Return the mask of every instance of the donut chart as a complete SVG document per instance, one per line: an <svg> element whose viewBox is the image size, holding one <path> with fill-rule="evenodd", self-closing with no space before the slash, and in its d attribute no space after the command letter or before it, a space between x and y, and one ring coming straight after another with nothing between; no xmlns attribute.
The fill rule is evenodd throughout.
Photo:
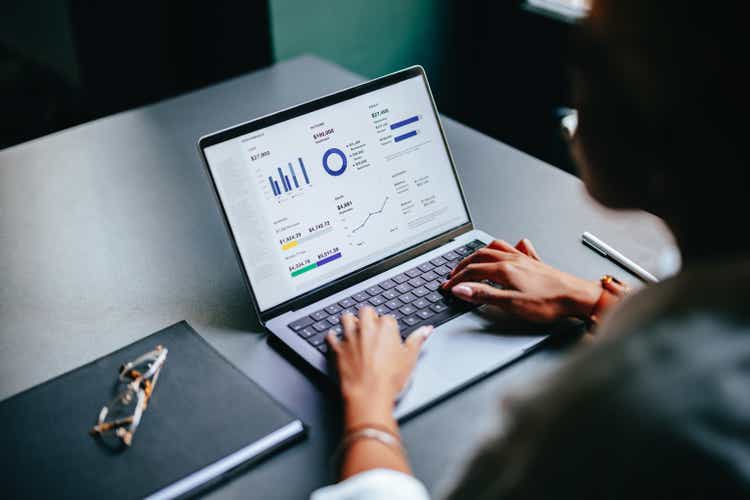
<svg viewBox="0 0 750 500"><path fill-rule="evenodd" d="M324 154L322 159L322 163L325 170L329 175L334 176L338 176L344 173L347 167L347 160L346 156L344 152L337 148L329 148ZM340 157L341 161L341 165L337 167L329 164L330 159L332 155Z"/></svg>

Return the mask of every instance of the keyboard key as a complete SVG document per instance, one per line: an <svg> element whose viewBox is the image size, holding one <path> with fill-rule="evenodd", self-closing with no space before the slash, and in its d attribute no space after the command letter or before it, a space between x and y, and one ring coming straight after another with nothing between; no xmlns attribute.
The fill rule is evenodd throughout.
<svg viewBox="0 0 750 500"><path fill-rule="evenodd" d="M428 272L437 266L435 266L428 262L427 262L418 266L418 270L419 269L424 273Z"/></svg>
<svg viewBox="0 0 750 500"><path fill-rule="evenodd" d="M369 299L369 303L374 306L378 306L384 303L385 301L382 297L378 296L374 296Z"/></svg>
<svg viewBox="0 0 750 500"><path fill-rule="evenodd" d="M356 301L351 298L347 298L342 300L338 303L342 308L349 308L355 305Z"/></svg>
<svg viewBox="0 0 750 500"><path fill-rule="evenodd" d="M388 290L382 294L382 297L388 300L391 300L397 298L399 294L400 293L395 290Z"/></svg>
<svg viewBox="0 0 750 500"><path fill-rule="evenodd" d="M381 294L384 290L377 285L368 288L366 291L370 296L376 296Z"/></svg>
<svg viewBox="0 0 750 500"><path fill-rule="evenodd" d="M400 274L390 279L399 284L400 284L408 280L410 278L404 274Z"/></svg>
<svg viewBox="0 0 750 500"><path fill-rule="evenodd" d="M470 248L466 246L462 246L454 250L454 252L462 256L467 256L473 253L473 249Z"/></svg>
<svg viewBox="0 0 750 500"><path fill-rule="evenodd" d="M341 307L337 305L333 304L326 307L325 310L327 312L331 315L333 315L341 311Z"/></svg>
<svg viewBox="0 0 750 500"><path fill-rule="evenodd" d="M399 295L399 300L405 303L409 303L417 299L417 297L411 293L407 293L400 296Z"/></svg>
<svg viewBox="0 0 750 500"><path fill-rule="evenodd" d="M317 311L310 315L310 317L316 321L320 321L326 319L329 315L328 311L323 310L319 310L321 311Z"/></svg>
<svg viewBox="0 0 750 500"><path fill-rule="evenodd" d="M399 311L405 315L410 315L415 313L417 309L411 305L407 304L399 309Z"/></svg>
<svg viewBox="0 0 750 500"><path fill-rule="evenodd" d="M430 293L430 292L427 288L423 287L418 287L410 292L418 297L422 297Z"/></svg>
<svg viewBox="0 0 750 500"><path fill-rule="evenodd" d="M428 307L431 303L427 300L424 298L420 298L412 303L411 305L418 309L422 309Z"/></svg>
<svg viewBox="0 0 750 500"><path fill-rule="evenodd" d="M310 325L316 321L310 317L304 317L289 324L288 326L294 331L298 331Z"/></svg>
<svg viewBox="0 0 750 500"><path fill-rule="evenodd" d="M412 290L413 287L409 284L408 283L404 283L399 285L395 288L400 294L406 293Z"/></svg>
<svg viewBox="0 0 750 500"><path fill-rule="evenodd" d="M372 306L368 303L370 302L362 302L357 304L356 304L354 308L356 309L357 313L363 308L366 307L370 307Z"/></svg>
<svg viewBox="0 0 750 500"><path fill-rule="evenodd" d="M384 304L377 306L376 309L375 309L378 315L382 316L390 313L390 309Z"/></svg>
<svg viewBox="0 0 750 500"><path fill-rule="evenodd" d="M343 332L343 327L339 324L340 325L336 325L331 328L337 335L341 335Z"/></svg>
<svg viewBox="0 0 750 500"><path fill-rule="evenodd" d="M444 311L448 309L448 306L441 302L433 303L430 307L434 312L439 313Z"/></svg>
<svg viewBox="0 0 750 500"><path fill-rule="evenodd" d="M437 258L431 260L430 263L431 263L435 266L438 267L444 264L445 264L446 260L445 259L441 257L437 257Z"/></svg>
<svg viewBox="0 0 750 500"><path fill-rule="evenodd" d="M408 284L414 287L419 287L425 284L426 282L425 280L420 277L415 277L417 278L413 278L408 281Z"/></svg>
<svg viewBox="0 0 750 500"><path fill-rule="evenodd" d="M479 240L475 240L465 246L471 248L476 251L477 249L482 248L486 246L485 243L484 243Z"/></svg>
<svg viewBox="0 0 750 500"><path fill-rule="evenodd" d="M339 313L339 318L345 315L346 314L356 315L357 311L356 304L354 306L343 310Z"/></svg>
<svg viewBox="0 0 750 500"><path fill-rule="evenodd" d="M405 315L398 310L391 310L388 314L392 316L397 319L399 319L403 317Z"/></svg>
<svg viewBox="0 0 750 500"><path fill-rule="evenodd" d="M435 291L439 289L443 281L442 279L436 279L438 280L431 281L426 284L425 285L426 288L431 291Z"/></svg>
<svg viewBox="0 0 750 500"><path fill-rule="evenodd" d="M433 271L430 271L421 276L422 279L429 282L436 279L440 276L439 275Z"/></svg>
<svg viewBox="0 0 750 500"><path fill-rule="evenodd" d="M338 315L332 315L327 318L327 321L333 325L335 325L339 323L340 321L340 316Z"/></svg>
<svg viewBox="0 0 750 500"><path fill-rule="evenodd" d="M409 317L405 317L400 320L404 323L409 326L413 326L417 324L421 321L421 319L415 316L407 316Z"/></svg>
<svg viewBox="0 0 750 500"><path fill-rule="evenodd" d="M417 268L415 268L408 270L405 274L410 278L414 278L422 274L422 271Z"/></svg>
<svg viewBox="0 0 750 500"><path fill-rule="evenodd" d="M369 295L363 291L352 296L353 299L358 303L360 303L365 301L369 299Z"/></svg>
<svg viewBox="0 0 750 500"><path fill-rule="evenodd" d="M457 254L453 252L449 252L441 256L443 258L448 261L456 260L460 258L460 255Z"/></svg>
<svg viewBox="0 0 750 500"><path fill-rule="evenodd" d="M394 281L390 279L380 283L379 286L385 290L388 290L396 286L398 284Z"/></svg>
<svg viewBox="0 0 750 500"><path fill-rule="evenodd" d="M421 319L425 320L435 315L435 313L429 309L423 309L419 311L418 310L417 314Z"/></svg>
<svg viewBox="0 0 750 500"><path fill-rule="evenodd" d="M303 338L308 338L318 333L315 329L310 326L304 328L298 332L298 335Z"/></svg>
<svg viewBox="0 0 750 500"><path fill-rule="evenodd" d="M317 332L322 332L326 331L330 329L332 325L326 320L324 320L314 324L313 327Z"/></svg>
<svg viewBox="0 0 750 500"><path fill-rule="evenodd" d="M322 334L322 333L310 338L308 341L311 345L316 346L323 344L326 342L325 338L327 334Z"/></svg>
<svg viewBox="0 0 750 500"><path fill-rule="evenodd" d="M398 299L394 299L387 302L385 304L388 308L392 310L397 309L403 305Z"/></svg>
<svg viewBox="0 0 750 500"><path fill-rule="evenodd" d="M458 259L460 260L448 261L446 264L451 270L455 268L460 262L462 260Z"/></svg>
<svg viewBox="0 0 750 500"><path fill-rule="evenodd" d="M446 265L444 265L435 269L434 272L441 276L444 276L450 273L452 269Z"/></svg>
<svg viewBox="0 0 750 500"><path fill-rule="evenodd" d="M329 349L327 342L319 345L316 348L324 355L328 353Z"/></svg>
<svg viewBox="0 0 750 500"><path fill-rule="evenodd" d="M432 303L435 303L441 301L443 297L442 295L436 292L433 292L428 295L424 298L426 299Z"/></svg>

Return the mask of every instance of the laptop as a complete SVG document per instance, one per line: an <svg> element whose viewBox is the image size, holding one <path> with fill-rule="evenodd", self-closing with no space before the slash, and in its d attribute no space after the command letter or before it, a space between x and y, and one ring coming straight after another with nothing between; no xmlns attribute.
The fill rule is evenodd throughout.
<svg viewBox="0 0 750 500"><path fill-rule="evenodd" d="M484 310L441 293L440 285L460 260L491 241L491 236L474 227L423 67L415 66L200 138L199 146L259 320L269 332L319 372L335 380L334 362L330 359L325 337L331 328L341 335L340 316L347 311L355 313L366 304L397 318L403 339L423 324L437 327L424 347L409 387L396 404L395 416L403 419L511 362L539 344L546 337L543 332L500 331Z"/></svg>

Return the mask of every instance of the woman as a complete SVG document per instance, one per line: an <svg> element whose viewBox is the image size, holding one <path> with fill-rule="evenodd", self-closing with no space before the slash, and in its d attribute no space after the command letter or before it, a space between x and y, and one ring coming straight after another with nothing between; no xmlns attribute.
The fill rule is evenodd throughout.
<svg viewBox="0 0 750 500"><path fill-rule="evenodd" d="M543 264L527 240L514 247L498 241L463 260L444 287L458 297L479 304L492 304L533 321L552 321L571 316L596 320L606 308L591 348L584 349L531 399L513 406L508 430L487 443L457 481L450 498L509 498L750 497L750 226L747 221L747 132L749 73L744 10L740 2L724 2L721 7L685 0L594 0L590 17L581 26L574 52L573 81L580 123L572 148L588 190L600 202L614 208L642 208L661 216L674 232L683 256L683 270L678 276L621 300L626 291L610 279L592 284ZM313 493L314 500L389 498L427 499L425 488L411 474L391 413L394 401L409 375L430 329L420 330L401 343L394 320L364 309L358 318L344 317L345 340L329 339L340 371L346 425L341 483ZM503 290L486 286L485 279L503 284Z"/></svg>

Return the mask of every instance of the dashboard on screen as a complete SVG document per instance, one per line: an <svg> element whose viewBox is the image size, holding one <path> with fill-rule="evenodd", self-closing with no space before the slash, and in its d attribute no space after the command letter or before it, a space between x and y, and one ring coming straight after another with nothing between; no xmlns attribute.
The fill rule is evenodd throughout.
<svg viewBox="0 0 750 500"><path fill-rule="evenodd" d="M345 275L466 223L469 219L425 81L418 76L204 148L205 156L260 310L264 311Z"/></svg>

